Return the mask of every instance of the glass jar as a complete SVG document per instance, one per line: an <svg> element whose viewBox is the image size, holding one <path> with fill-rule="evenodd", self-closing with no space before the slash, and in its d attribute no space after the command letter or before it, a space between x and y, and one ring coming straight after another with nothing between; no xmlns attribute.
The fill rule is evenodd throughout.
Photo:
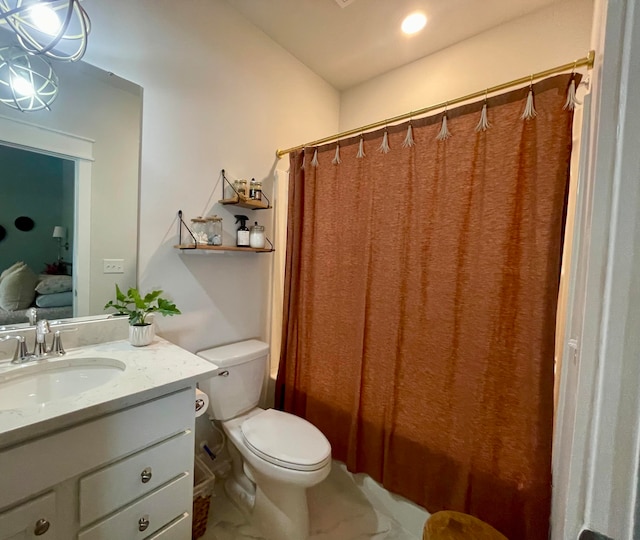
<svg viewBox="0 0 640 540"><path fill-rule="evenodd" d="M199 244L208 244L207 221L200 216L196 218L191 219L191 231L195 239L195 242Z"/></svg>
<svg viewBox="0 0 640 540"><path fill-rule="evenodd" d="M206 218L207 227L208 243L214 246L222 246L222 218L215 215Z"/></svg>
<svg viewBox="0 0 640 540"><path fill-rule="evenodd" d="M260 249L265 247L265 231L264 226L259 225L256 221L254 225L250 229L249 242L250 248L256 248Z"/></svg>
<svg viewBox="0 0 640 540"><path fill-rule="evenodd" d="M240 179L242 180L235 180L234 183L234 188L236 193L242 198L246 198L247 196L247 182L248 181Z"/></svg>
<svg viewBox="0 0 640 540"><path fill-rule="evenodd" d="M255 200L262 200L262 182L252 179L250 183L249 192L249 198Z"/></svg>

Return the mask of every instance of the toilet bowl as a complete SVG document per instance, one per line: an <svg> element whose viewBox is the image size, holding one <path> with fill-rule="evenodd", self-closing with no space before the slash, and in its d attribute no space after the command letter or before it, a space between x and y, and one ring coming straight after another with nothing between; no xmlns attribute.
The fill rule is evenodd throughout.
<svg viewBox="0 0 640 540"><path fill-rule="evenodd" d="M262 409L257 407L266 371L268 356L268 345L255 339L202 351L196 353L219 367L213 378L199 382L199 388L209 395L209 414L212 419L219 422L227 437L227 446L232 459L232 473L225 483L225 489L232 500L246 512L265 538L276 540L305 540L309 533L309 525L306 489L327 478L331 467L331 449L329 441L317 428L307 421L294 415L273 409Z"/></svg>

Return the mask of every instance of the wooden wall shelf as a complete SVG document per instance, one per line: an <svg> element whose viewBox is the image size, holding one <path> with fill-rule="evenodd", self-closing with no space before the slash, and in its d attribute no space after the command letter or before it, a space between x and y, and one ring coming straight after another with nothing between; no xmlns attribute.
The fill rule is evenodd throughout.
<svg viewBox="0 0 640 540"><path fill-rule="evenodd" d="M253 210L260 210L272 208L269 198L262 191L262 199L258 200L246 197L246 193L238 192L233 185L227 178L224 169L222 169L221 173L223 180L223 196L227 190L226 185L233 191L233 196L229 198L219 200L219 203L225 205L234 205Z"/></svg>
<svg viewBox="0 0 640 540"><path fill-rule="evenodd" d="M260 248L241 247L233 246L216 246L205 244L180 244L173 247L185 251L226 251L243 252L266 253L276 251L270 247Z"/></svg>
<svg viewBox="0 0 640 540"><path fill-rule="evenodd" d="M248 209L255 210L269 209L272 207L268 204L261 200L249 199L240 195L229 199L225 199L219 200L219 203L225 205L234 205Z"/></svg>

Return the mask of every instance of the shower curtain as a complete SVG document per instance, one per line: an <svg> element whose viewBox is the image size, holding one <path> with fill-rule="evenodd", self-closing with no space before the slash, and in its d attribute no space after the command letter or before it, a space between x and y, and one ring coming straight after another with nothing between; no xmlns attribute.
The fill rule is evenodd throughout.
<svg viewBox="0 0 640 540"><path fill-rule="evenodd" d="M389 489L433 511L449 509L470 513L494 526L512 540L548 538L551 489L554 329L571 148L572 111L563 108L572 75L563 75L467 106L291 155L282 352L277 384L278 406L308 419L326 434L332 445L333 457L346 463L351 472L365 472ZM479 121L485 103L489 125Z"/></svg>

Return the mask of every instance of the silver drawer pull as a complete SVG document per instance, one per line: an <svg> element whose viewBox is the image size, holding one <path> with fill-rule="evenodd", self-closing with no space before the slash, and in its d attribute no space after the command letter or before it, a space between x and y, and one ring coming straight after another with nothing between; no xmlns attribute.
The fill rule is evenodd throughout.
<svg viewBox="0 0 640 540"><path fill-rule="evenodd" d="M150 467L146 467L141 473L141 479L142 483L147 483L151 480L152 476L152 470Z"/></svg>
<svg viewBox="0 0 640 540"><path fill-rule="evenodd" d="M44 534L48 531L50 527L50 523L45 519L40 519L36 522L35 526L34 531L35 536L39 536Z"/></svg>
<svg viewBox="0 0 640 540"><path fill-rule="evenodd" d="M148 527L150 523L149 519L147 514L139 519L138 524L139 531L145 531Z"/></svg>
<svg viewBox="0 0 640 540"><path fill-rule="evenodd" d="M229 372L228 370L224 370L220 372L219 371L218 376L226 377L229 376Z"/></svg>

